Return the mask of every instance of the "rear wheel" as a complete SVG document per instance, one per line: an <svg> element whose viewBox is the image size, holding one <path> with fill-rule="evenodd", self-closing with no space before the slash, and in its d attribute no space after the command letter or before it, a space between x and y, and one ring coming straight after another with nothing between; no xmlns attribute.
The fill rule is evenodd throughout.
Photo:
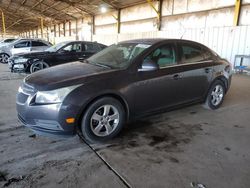
<svg viewBox="0 0 250 188"><path fill-rule="evenodd" d="M113 98L109 97L104 97L92 103L88 108L84 114L81 125L81 129L82 133L86 140L93 143L94 142L103 142L111 139L117 135L121 130L123 126L125 118L125 112L123 107L121 103L117 100Z"/></svg>
<svg viewBox="0 0 250 188"><path fill-rule="evenodd" d="M30 73L33 73L38 71L49 67L50 66L46 63L42 61L37 61L33 63L30 67Z"/></svg>
<svg viewBox="0 0 250 188"><path fill-rule="evenodd" d="M210 109L215 109L219 108L222 103L224 99L225 93L225 86L223 82L219 80L216 80L211 87L208 93L206 101L205 106L206 107Z"/></svg>
<svg viewBox="0 0 250 188"><path fill-rule="evenodd" d="M0 62L4 64L7 64L8 62L8 60L10 56L9 55L5 53L1 53L0 56Z"/></svg>

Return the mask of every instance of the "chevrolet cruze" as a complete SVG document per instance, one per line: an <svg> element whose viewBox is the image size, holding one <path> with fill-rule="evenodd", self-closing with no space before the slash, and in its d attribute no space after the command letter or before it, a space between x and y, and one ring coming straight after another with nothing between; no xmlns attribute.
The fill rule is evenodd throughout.
<svg viewBox="0 0 250 188"><path fill-rule="evenodd" d="M182 106L195 103L203 103L211 109L217 109L222 104L224 97L230 86L231 78L231 66L226 60L221 58L214 52L205 46L195 42L185 40L161 39L143 39L122 42L112 45L82 62L75 62L46 69L30 75L25 78L17 93L17 110L19 119L28 127L38 134L59 135L73 135L80 131L87 141L94 142L100 142L105 141L114 137L121 131L123 126L127 121Z"/></svg>

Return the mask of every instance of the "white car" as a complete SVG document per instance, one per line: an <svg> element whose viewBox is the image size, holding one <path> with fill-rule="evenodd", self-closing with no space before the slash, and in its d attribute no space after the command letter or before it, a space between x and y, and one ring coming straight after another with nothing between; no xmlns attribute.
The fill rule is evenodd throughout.
<svg viewBox="0 0 250 188"><path fill-rule="evenodd" d="M6 45L2 46L0 46L0 62L2 63L6 63L8 62L8 58L14 55L24 53L36 52L43 51L50 47L52 45L48 42L40 39L18 39Z"/></svg>
<svg viewBox="0 0 250 188"><path fill-rule="evenodd" d="M12 42L18 39L12 38L7 38L5 39L0 40L0 47L3 46L7 45Z"/></svg>

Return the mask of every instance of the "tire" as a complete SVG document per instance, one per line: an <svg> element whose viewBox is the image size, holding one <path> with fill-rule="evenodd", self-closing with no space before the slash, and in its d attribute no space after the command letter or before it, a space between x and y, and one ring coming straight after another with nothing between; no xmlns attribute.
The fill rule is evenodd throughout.
<svg viewBox="0 0 250 188"><path fill-rule="evenodd" d="M1 53L0 56L0 62L4 64L7 64L8 63L8 59L10 56L9 55L5 53Z"/></svg>
<svg viewBox="0 0 250 188"><path fill-rule="evenodd" d="M216 80L212 85L209 90L206 100L205 105L206 108L214 110L219 108L223 102L225 94L225 86L223 82L219 80Z"/></svg>
<svg viewBox="0 0 250 188"><path fill-rule="evenodd" d="M105 97L100 99L99 99L94 102L88 107L83 116L81 124L81 131L85 139L90 143L103 142L107 141L113 138L122 130L125 119L125 113L123 105L117 100L113 98L109 97Z"/></svg>
<svg viewBox="0 0 250 188"><path fill-rule="evenodd" d="M38 71L49 67L49 65L43 61L37 61L33 63L32 63L30 67L30 73L33 73Z"/></svg>

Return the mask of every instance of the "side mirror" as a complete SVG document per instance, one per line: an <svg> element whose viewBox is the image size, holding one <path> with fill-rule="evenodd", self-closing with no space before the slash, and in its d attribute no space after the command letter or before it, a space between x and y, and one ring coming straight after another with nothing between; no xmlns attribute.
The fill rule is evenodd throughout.
<svg viewBox="0 0 250 188"><path fill-rule="evenodd" d="M141 68L137 70L140 72L149 71L151 71L158 70L159 68L157 64L151 60L149 59L145 59L142 64Z"/></svg>

